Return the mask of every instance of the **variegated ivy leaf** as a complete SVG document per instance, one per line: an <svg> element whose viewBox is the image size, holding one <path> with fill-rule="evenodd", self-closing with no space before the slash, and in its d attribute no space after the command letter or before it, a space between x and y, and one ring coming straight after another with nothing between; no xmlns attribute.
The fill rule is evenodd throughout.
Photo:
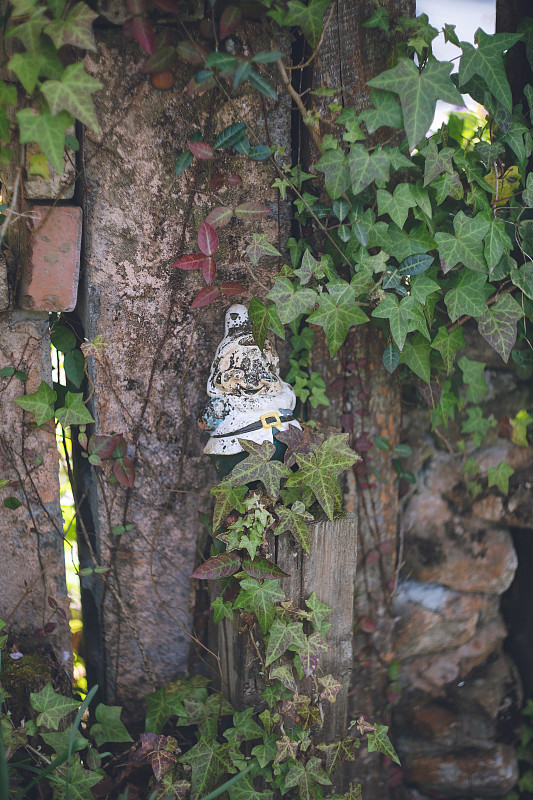
<svg viewBox="0 0 533 800"><path fill-rule="evenodd" d="M58 50L65 45L69 45L80 48L95 51L97 50L92 29L92 24L98 15L94 12L84 2L79 2L70 9L64 19L59 19L52 22L47 25L45 31L50 37Z"/></svg>
<svg viewBox="0 0 533 800"><path fill-rule="evenodd" d="M318 783L326 786L331 785L331 781L326 773L323 769L321 760L316 757L312 757L304 764L296 760L291 766L286 776L284 785L285 789L289 789L298 786L299 796L300 800L313 800L316 796L316 788Z"/></svg>
<svg viewBox="0 0 533 800"><path fill-rule="evenodd" d="M367 315L355 302L355 291L350 284L344 281L335 282L331 281L327 285L327 292L322 292L318 298L319 308L308 317L308 322L323 327L326 337L330 354L332 358L342 345L351 326L361 324L368 321Z"/></svg>
<svg viewBox="0 0 533 800"><path fill-rule="evenodd" d="M267 633L271 627L275 617L276 608L274 604L285 600L285 593L281 588L277 579L273 579L267 580L262 583L253 578L246 578L240 581L240 591L236 600L233 605L234 609L244 609L249 612L254 612L264 633Z"/></svg>
<svg viewBox="0 0 533 800"><path fill-rule="evenodd" d="M260 444L244 439L239 439L239 443L249 456L235 466L227 478L233 485L241 485L256 481L261 481L267 494L276 499L279 494L281 480L291 474L289 469L280 461L270 461L275 452L275 447L269 440Z"/></svg>
<svg viewBox="0 0 533 800"><path fill-rule="evenodd" d="M440 256L444 271L447 272L459 263L474 270L486 272L486 265L483 244L483 239L489 230L490 224L485 215L481 213L473 217L467 217L462 210L455 215L453 222L454 234L436 232L435 237L439 250Z"/></svg>
<svg viewBox="0 0 533 800"><path fill-rule="evenodd" d="M290 666L286 664L283 664L272 667L269 674L270 680L277 679L287 688L295 694L297 693L297 685Z"/></svg>
<svg viewBox="0 0 533 800"><path fill-rule="evenodd" d="M218 745L216 741L212 741L202 737L199 742L178 759L183 763L188 764L191 768L191 800L197 800L210 792L221 783L221 779L226 773L233 774L238 771L232 762L231 755L235 748L233 743Z"/></svg>
<svg viewBox="0 0 533 800"><path fill-rule="evenodd" d="M314 290L309 288L296 289L291 281L286 277L277 277L272 288L266 298L271 300L275 303L278 316L281 323L286 324L290 323L302 314L307 313L315 306L318 296Z"/></svg>
<svg viewBox="0 0 533 800"><path fill-rule="evenodd" d="M523 315L523 311L520 305L511 295L507 294L499 298L493 305L489 306L485 312L478 321L478 331L489 344L502 358L506 364L517 337L517 322Z"/></svg>
<svg viewBox="0 0 533 800"><path fill-rule="evenodd" d="M442 358L448 374L451 372L457 351L464 347L464 337L462 325L452 331L448 331L444 325L439 328L436 336L430 346L439 352Z"/></svg>
<svg viewBox="0 0 533 800"><path fill-rule="evenodd" d="M292 622L287 624L278 619L275 619L270 629L265 659L265 665L267 667L282 656L289 647L295 647L300 651L305 649L306 645L306 637L303 631L303 626L301 622ZM273 583L271 580L267 585Z"/></svg>
<svg viewBox="0 0 533 800"><path fill-rule="evenodd" d="M367 744L369 752L378 751L382 753L397 764L400 765L399 759L392 745L388 736L388 727L383 725L376 725L374 732L367 732Z"/></svg>
<svg viewBox="0 0 533 800"><path fill-rule="evenodd" d="M319 663L320 656L329 650L329 646L324 641L319 633L314 633L306 638L305 646L298 651L303 672L307 678L314 673Z"/></svg>
<svg viewBox="0 0 533 800"><path fill-rule="evenodd" d="M279 519L279 523L274 530L275 535L287 532L291 532L306 553L310 553L309 533L307 523L313 521L314 517L305 508L304 503L297 501L289 508L282 505L276 506L275 513Z"/></svg>
<svg viewBox="0 0 533 800"><path fill-rule="evenodd" d="M295 759L298 751L299 746L298 742L291 740L287 734L284 734L276 743L277 753L273 763L278 764L283 762L288 758Z"/></svg>
<svg viewBox="0 0 533 800"><path fill-rule="evenodd" d="M318 682L324 687L320 695L321 699L325 699L332 703L336 702L337 694L343 689L343 685L335 679L333 675L329 674L318 678Z"/></svg>
<svg viewBox="0 0 533 800"><path fill-rule="evenodd" d="M471 316L475 318L481 317L487 308L487 294L486 290L487 274L464 269L454 275L454 285L446 294L444 300L451 322L455 322L460 317L464 315Z"/></svg>

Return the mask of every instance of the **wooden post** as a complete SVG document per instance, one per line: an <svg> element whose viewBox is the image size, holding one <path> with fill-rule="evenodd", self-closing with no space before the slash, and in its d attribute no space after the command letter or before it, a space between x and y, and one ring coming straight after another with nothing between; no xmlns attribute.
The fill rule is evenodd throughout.
<svg viewBox="0 0 533 800"><path fill-rule="evenodd" d="M352 664L352 637L354 589L357 555L357 518L354 513L336 520L319 522L310 526L310 554L306 554L293 538L288 536L276 538L272 545L276 563L291 576L280 580L288 598L300 607L305 608L305 602L315 590L318 599L333 608L333 614L327 619L333 623L325 639L330 649L320 659L319 674L331 674L344 685L334 704L325 704L324 711L325 715L323 727L320 732L320 741L332 741L342 737L346 730L348 694ZM259 695L263 688L259 675L260 668L250 635L246 633L239 634L236 623L225 620L220 624L219 647L226 698L238 709L260 703Z"/></svg>

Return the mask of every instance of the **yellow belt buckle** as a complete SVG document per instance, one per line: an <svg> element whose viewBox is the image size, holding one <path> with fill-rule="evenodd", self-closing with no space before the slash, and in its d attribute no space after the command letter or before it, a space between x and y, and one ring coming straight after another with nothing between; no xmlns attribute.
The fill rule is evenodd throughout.
<svg viewBox="0 0 533 800"><path fill-rule="evenodd" d="M260 419L263 429L268 429L276 427L281 427L282 423L280 417L279 412L273 411L260 415ZM266 421L270 418L273 418L273 421Z"/></svg>

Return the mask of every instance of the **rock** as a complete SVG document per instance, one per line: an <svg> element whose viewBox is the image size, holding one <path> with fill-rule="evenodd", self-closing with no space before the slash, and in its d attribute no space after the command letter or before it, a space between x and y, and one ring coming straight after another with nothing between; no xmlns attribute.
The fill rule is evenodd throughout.
<svg viewBox="0 0 533 800"><path fill-rule="evenodd" d="M424 654L432 654L469 641L475 634L478 623L494 616L494 601L488 597L480 594L455 592L441 585L434 583L423 583L410 579L401 583L395 598L395 610L399 618L396 643L398 658L405 659Z"/></svg>
<svg viewBox="0 0 533 800"><path fill-rule="evenodd" d="M440 797L456 797L461 795L474 796L493 796L504 794L512 788L518 779L518 767L514 749L506 745L496 745L485 750L476 749L464 752L452 753L422 753L415 747L411 748L402 761L405 780L409 783L413 783L424 793L438 793Z"/></svg>
<svg viewBox="0 0 533 800"><path fill-rule="evenodd" d="M402 663L402 684L420 689L433 695L443 694L446 686L451 683L461 681L476 667L488 658L492 652L498 650L507 632L500 616L480 627L472 638L467 642L459 647L443 651L431 656L421 656Z"/></svg>
<svg viewBox="0 0 533 800"><path fill-rule="evenodd" d="M463 711L458 712L442 704L430 701L427 705L409 704L405 711L395 715L395 723L401 727L402 737L397 743L401 759L415 748L418 752L431 753L446 750L458 750L471 747L491 747L495 736L495 726L483 715L477 715Z"/></svg>
<svg viewBox="0 0 533 800"><path fill-rule="evenodd" d="M501 594L508 588L513 579L517 564L517 559L510 533L505 530L490 527L473 519L454 515L453 517L441 515L439 522L431 526L426 526L426 519L410 514L410 526L406 530L404 571L422 582L437 582L459 591ZM438 526L440 535L436 539L435 530ZM442 501L437 500L434 505L440 506ZM421 498L418 507L424 503Z"/></svg>

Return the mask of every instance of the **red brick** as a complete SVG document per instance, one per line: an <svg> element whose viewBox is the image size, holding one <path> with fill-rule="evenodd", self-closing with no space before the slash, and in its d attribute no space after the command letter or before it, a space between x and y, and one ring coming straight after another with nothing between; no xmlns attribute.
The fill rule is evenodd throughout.
<svg viewBox="0 0 533 800"><path fill-rule="evenodd" d="M35 206L32 211L33 222L32 235L23 270L19 298L19 304L22 309L40 311L72 311L76 305L79 274L82 225L82 209L74 206Z"/></svg>

